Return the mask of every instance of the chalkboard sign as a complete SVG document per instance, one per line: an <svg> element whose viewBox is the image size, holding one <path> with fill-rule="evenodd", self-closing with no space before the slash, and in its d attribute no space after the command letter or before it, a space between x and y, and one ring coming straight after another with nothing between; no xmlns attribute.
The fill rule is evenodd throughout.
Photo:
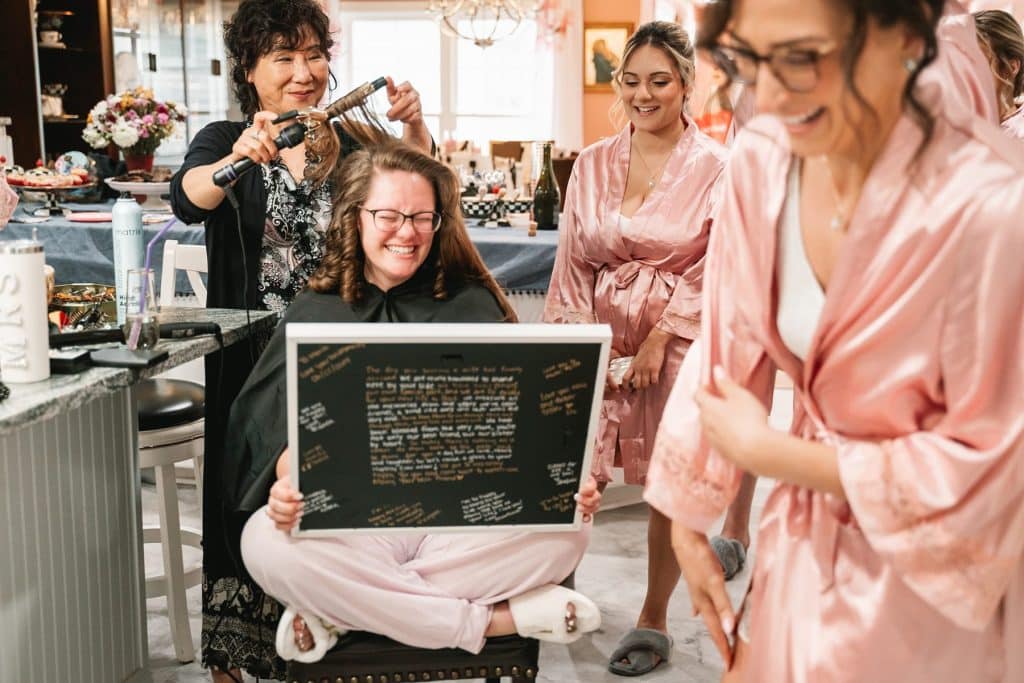
<svg viewBox="0 0 1024 683"><path fill-rule="evenodd" d="M322 324L289 324L287 330L288 414L292 480L305 497L304 514L295 534L467 531L493 529L568 530L580 525L573 497L590 465L606 371L610 330L606 325L415 324Z"/></svg>

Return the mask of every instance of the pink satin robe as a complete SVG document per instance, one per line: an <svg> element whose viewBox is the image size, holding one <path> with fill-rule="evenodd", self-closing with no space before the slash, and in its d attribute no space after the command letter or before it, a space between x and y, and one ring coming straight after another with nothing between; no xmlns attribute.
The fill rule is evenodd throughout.
<svg viewBox="0 0 1024 683"><path fill-rule="evenodd" d="M908 116L901 119L867 179L829 284L826 299L805 363L785 348L775 324L775 248L791 156L784 131L773 119L757 118L737 141L724 182L722 205L708 250L702 337L684 363L658 436L644 498L676 522L706 533L734 498L743 472L705 444L693 395L699 385L710 385L710 368L721 364L730 376L766 400L777 365L795 380L793 434L834 446L846 499L784 483L777 484L763 508L749 600L751 640L746 680L771 682L978 683L1024 681L1024 267L1024 166L996 128L972 116L953 123L951 115L938 118L933 139L912 171L921 132Z"/></svg>
<svg viewBox="0 0 1024 683"><path fill-rule="evenodd" d="M965 7L955 0L948 0L937 28L938 52L935 61L919 76L919 85L938 84L942 89L946 107L966 107L977 115L995 124L999 124L999 109L995 89L995 83L988 60L978 43L974 19Z"/></svg>
<svg viewBox="0 0 1024 683"><path fill-rule="evenodd" d="M1024 140L1024 107L1020 107L1012 114L1001 123L1001 127L1004 132L1014 138L1020 140Z"/></svg>
<svg viewBox="0 0 1024 683"><path fill-rule="evenodd" d="M557 323L602 322L612 326L612 357L634 356L655 325L675 336L667 345L659 383L641 391L620 390L604 397L592 472L599 481L611 481L613 466L622 466L626 483L644 483L654 439L664 406L687 349L700 330L701 283L716 188L726 160L727 150L700 131L690 118L687 127L665 165L661 180L633 217L630 226L623 230L618 224L630 159L631 127L584 150L576 162L568 185L559 245L545 306L544 320Z"/></svg>

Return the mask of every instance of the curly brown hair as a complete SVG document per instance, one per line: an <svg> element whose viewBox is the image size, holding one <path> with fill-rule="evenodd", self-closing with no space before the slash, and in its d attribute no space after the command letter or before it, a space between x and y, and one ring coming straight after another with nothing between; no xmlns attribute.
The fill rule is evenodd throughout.
<svg viewBox="0 0 1024 683"><path fill-rule="evenodd" d="M492 293L504 313L506 321L515 322L517 318L514 310L490 273L469 237L461 212L461 188L455 174L440 162L401 142L392 139L352 152L338 164L332 176L336 194L332 219L325 238L325 254L318 270L309 281L309 288L320 293L338 293L346 303L357 303L363 299L365 257L359 235L360 207L368 196L373 179L378 171L403 171L417 174L428 180L434 189L436 210L442 215L441 225L436 233L425 266L434 269L433 297L441 301L470 283L481 285Z"/></svg>
<svg viewBox="0 0 1024 683"><path fill-rule="evenodd" d="M299 47L306 38L312 36L318 43L324 55L328 54L334 42L330 34L328 17L316 0L243 0L229 21L224 22L224 43L231 67L230 74L234 90L242 111L247 117L259 111L259 100L255 88L248 80L248 75L259 59L277 48L292 49Z"/></svg>

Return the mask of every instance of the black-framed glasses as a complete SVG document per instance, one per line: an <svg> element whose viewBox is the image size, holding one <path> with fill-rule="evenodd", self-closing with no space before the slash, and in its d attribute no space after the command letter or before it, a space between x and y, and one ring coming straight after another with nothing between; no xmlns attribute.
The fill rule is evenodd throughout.
<svg viewBox="0 0 1024 683"><path fill-rule="evenodd" d="M363 207L358 208L371 214L375 226L378 230L389 233L399 231L404 224L406 220L410 221L415 231L422 233L429 233L436 232L440 227L442 220L442 214L433 211L419 212L412 214L408 214L392 209L370 209Z"/></svg>
<svg viewBox="0 0 1024 683"><path fill-rule="evenodd" d="M788 90L799 93L809 92L817 85L820 74L820 64L822 60L836 52L838 46L833 45L822 48L805 48L783 47L773 50L769 55L762 55L743 47L732 45L717 45L712 51L716 61L735 82L752 85L756 83L760 64L765 63L776 79Z"/></svg>

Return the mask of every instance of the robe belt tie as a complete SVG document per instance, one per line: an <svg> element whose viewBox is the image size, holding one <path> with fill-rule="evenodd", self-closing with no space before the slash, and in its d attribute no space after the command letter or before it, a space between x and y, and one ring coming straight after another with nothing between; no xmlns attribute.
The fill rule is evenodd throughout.
<svg viewBox="0 0 1024 683"><path fill-rule="evenodd" d="M811 521L810 533L816 562L821 576L819 588L822 593L828 590L834 585L835 580L834 571L839 537L844 520L850 516L848 505L828 494L821 494L818 498L824 504L812 506L812 511L819 513ZM840 444L836 435L827 429L817 414L808 403L802 392L799 392L804 407L802 419L797 432L805 438L836 447Z"/></svg>
<svg viewBox="0 0 1024 683"><path fill-rule="evenodd" d="M675 285L676 277L673 273L662 270L652 265L637 261L629 261L617 267L612 272L613 283L617 289L625 289L631 286L643 270L651 283L656 278L661 280L671 291Z"/></svg>

